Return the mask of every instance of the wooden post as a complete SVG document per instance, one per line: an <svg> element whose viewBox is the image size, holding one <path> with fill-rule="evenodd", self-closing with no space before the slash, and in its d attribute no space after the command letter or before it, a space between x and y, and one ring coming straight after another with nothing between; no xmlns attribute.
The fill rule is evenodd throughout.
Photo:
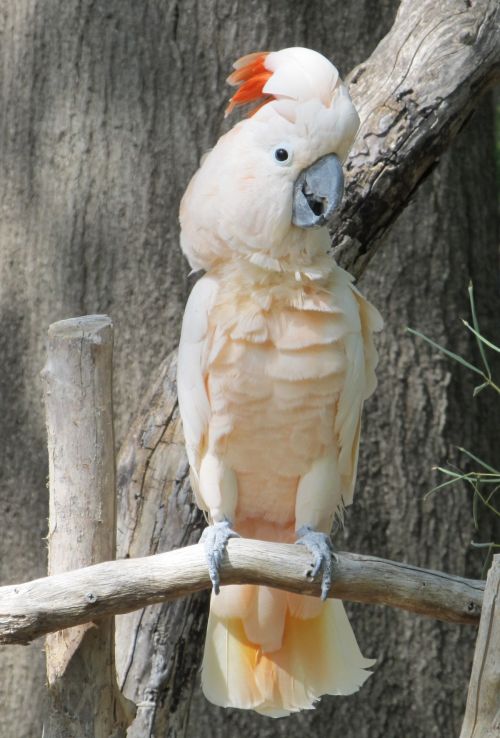
<svg viewBox="0 0 500 738"><path fill-rule="evenodd" d="M93 315L53 323L49 329L48 359L42 374L44 380L48 439L50 488L49 523L49 575L115 558L116 519L114 443L112 409L112 364L113 326L109 317L101 315ZM48 635L46 641L46 661L50 698L49 715L44 728L46 738L123 738L131 716L116 686L114 655L114 619L109 617L94 623L89 623ZM92 603L96 595L91 588L84 596Z"/></svg>
<svg viewBox="0 0 500 738"><path fill-rule="evenodd" d="M470 681L465 715L460 738L498 738L500 734L500 553L494 559L488 575L474 657L472 673Z"/></svg>

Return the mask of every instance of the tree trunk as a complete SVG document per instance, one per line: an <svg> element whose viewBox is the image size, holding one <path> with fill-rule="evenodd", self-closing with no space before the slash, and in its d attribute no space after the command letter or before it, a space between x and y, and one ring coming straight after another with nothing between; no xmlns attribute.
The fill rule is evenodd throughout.
<svg viewBox="0 0 500 738"><path fill-rule="evenodd" d="M197 542L204 524L203 516L193 503L176 395L175 379L177 365L176 352L162 364L158 379L144 399L143 405L124 442L117 466L118 488L118 543L117 558L141 556L169 550ZM129 738L148 738L154 735L173 738L185 734L192 692L198 676L201 649L207 621L209 597L206 592L167 603L153 606L116 618L117 666L119 684L127 697L138 705L137 716L128 733Z"/></svg>
<svg viewBox="0 0 500 738"><path fill-rule="evenodd" d="M391 24L398 0L311 3L263 0L236 3L144 0L0 0L0 26L3 53L0 137L1 184L0 265L2 442L0 498L4 521L0 555L1 584L43 575L47 510L45 435L38 374L43 364L46 329L55 320L89 312L108 312L115 323L115 403L117 435L121 439L153 370L177 341L183 304L188 294L187 269L177 245L178 200L200 157L221 133L222 112L228 91L223 82L233 60L246 51L299 44L313 47L333 58L344 74L367 56ZM496 250L492 114L489 102L438 167L384 244L360 286L382 311L388 325L381 339L380 389L367 408L357 499L347 518L346 540L337 541L341 547L474 576L479 572L478 554L467 549L471 534L469 500L457 492L422 502L432 482L430 467L451 456L453 444L469 445L486 458L491 447L479 448L478 436L492 437L494 427L472 410L469 378L402 332L406 323L456 347L470 345L460 337L468 277L473 276L481 313L494 314ZM377 608L354 606L354 627L366 654L380 657L377 671L357 697L325 701L316 712L279 722L210 708L198 694L190 714L190 736L271 735L356 735L456 736L460 725L472 655L472 638L455 625L445 626ZM18 648L0 650L1 738L29 738L40 733L45 689L41 648L37 644L21 652ZM204 601L193 610L186 601L177 603L180 618L194 611L195 629L179 641L178 658L189 664L188 677L194 675L201 642ZM148 671L133 664L128 655L130 690L141 695L144 720L153 720L147 689L156 689ZM180 635L152 623L137 634L144 642L151 633L159 645ZM184 685L164 703L175 713L190 687ZM197 516L182 541L194 541L202 519ZM187 505L184 467L173 472L184 491L183 505ZM161 506L146 511L157 519L174 513ZM159 550L170 542L155 533L152 544ZM163 489L151 468L148 483ZM165 724L165 709L159 705L159 724ZM162 679L161 647L156 669Z"/></svg>

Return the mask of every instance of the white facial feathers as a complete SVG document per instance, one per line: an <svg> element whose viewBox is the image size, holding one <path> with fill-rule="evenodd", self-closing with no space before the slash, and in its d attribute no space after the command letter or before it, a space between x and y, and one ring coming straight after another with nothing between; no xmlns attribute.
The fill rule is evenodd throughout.
<svg viewBox="0 0 500 738"><path fill-rule="evenodd" d="M307 233L292 224L292 202L294 185L301 171L323 156L334 154L344 162L359 127L359 118L336 68L322 55L309 49L291 48L275 52L248 55L237 62L229 81L238 87L229 107L259 102L260 107L248 118L239 123L217 142L194 176L181 203L181 246L192 267L205 269L236 256L279 270L294 270L294 260L307 251L324 250L325 236L317 231ZM276 156L277 149L285 149L290 157L280 161L281 153Z"/></svg>

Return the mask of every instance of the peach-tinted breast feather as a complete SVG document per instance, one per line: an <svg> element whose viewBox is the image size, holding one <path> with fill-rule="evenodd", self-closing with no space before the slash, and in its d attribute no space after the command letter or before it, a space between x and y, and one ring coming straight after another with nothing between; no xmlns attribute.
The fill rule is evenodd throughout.
<svg viewBox="0 0 500 738"><path fill-rule="evenodd" d="M265 540L294 541L300 515L318 513L315 527L329 533L333 515L351 502L355 478L362 401L373 391L376 356L371 334L380 327L380 316L352 287L350 276L334 265L318 278L270 273L256 281L252 267L222 265L197 282L186 309L179 358L179 396L189 457L193 470L193 484L199 505L210 512L213 506L199 484L199 475L204 458L220 459L219 473L232 475L235 506L228 515L241 535ZM228 586L212 599L202 677L205 694L216 704L251 708L273 717L312 707L320 694L346 694L356 690L367 677L371 662L361 656L341 603L283 593L264 587Z"/></svg>
<svg viewBox="0 0 500 738"><path fill-rule="evenodd" d="M373 388L374 350L370 332L376 327L377 315L352 287L350 277L338 267L324 280L299 282L291 275L288 281L282 276L260 285L242 284L242 276L221 268L221 272L214 271L206 288L201 280L196 289L211 301L211 308L204 322L205 340L201 356L199 340L188 350L183 339L179 361L185 364L187 378L196 370L200 376L197 383L191 380L189 391L184 391L184 370L179 372L186 440L195 468L199 468L202 447L219 457L235 472L238 480L238 503L235 524L238 529L259 518L263 524L260 537L292 539L297 483L315 460L331 453L337 457L341 483L339 488L330 490L337 509L351 502L355 475L361 409L364 399ZM196 385L205 395L201 406L208 402L211 417L205 417L203 428L197 422L189 423L189 406L201 401L191 392ZM197 330L191 330L195 339L200 339ZM278 527L270 531L266 526L271 523ZM259 533L252 522L254 535L259 538ZM202 363L197 371L192 365Z"/></svg>

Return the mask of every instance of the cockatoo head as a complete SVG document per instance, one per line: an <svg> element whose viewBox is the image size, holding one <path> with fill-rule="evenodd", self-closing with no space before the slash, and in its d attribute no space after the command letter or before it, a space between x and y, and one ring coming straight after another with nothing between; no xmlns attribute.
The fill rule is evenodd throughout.
<svg viewBox="0 0 500 738"><path fill-rule="evenodd" d="M321 54L305 48L289 48L276 52L251 54L238 60L227 82L238 87L228 106L227 113L237 106L257 103L250 117L236 124L203 159L200 168L191 181L181 203L181 245L193 268L210 268L219 262L239 256L268 269L293 268L294 257L326 241L324 228L342 198L343 186L342 165L354 140L359 124L359 118L335 67Z"/></svg>

